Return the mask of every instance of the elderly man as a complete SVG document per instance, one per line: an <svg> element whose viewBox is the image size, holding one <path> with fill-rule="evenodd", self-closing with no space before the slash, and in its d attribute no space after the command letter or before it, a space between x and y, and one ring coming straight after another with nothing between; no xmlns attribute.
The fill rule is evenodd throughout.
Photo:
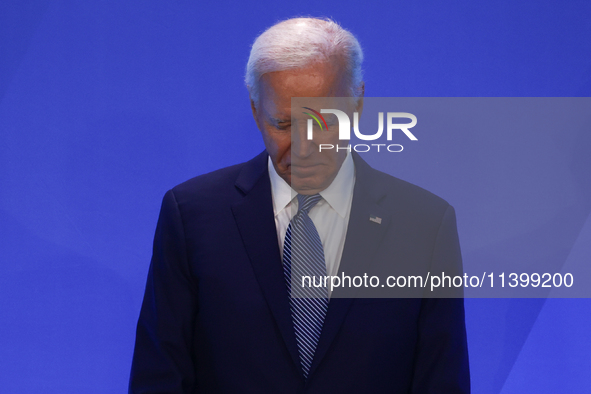
<svg viewBox="0 0 591 394"><path fill-rule="evenodd" d="M166 192L157 226L144 300L139 318L130 383L130 393L466 393L470 391L463 299L379 298L338 298L322 287L304 297L291 296L293 273L312 272L328 275L354 271L370 256L389 256L389 260L410 259L415 266L428 267L437 264L461 266L454 211L445 201L422 189L370 168L357 153L343 149L320 153L319 141L341 144L332 130L308 140L297 114L292 113L292 97L349 97L360 112L364 87L361 74L362 51L354 36L330 20L295 18L278 23L259 36L253 45L245 74L254 118L263 138L266 150L249 161L194 178ZM379 214L379 222L370 214Z"/></svg>

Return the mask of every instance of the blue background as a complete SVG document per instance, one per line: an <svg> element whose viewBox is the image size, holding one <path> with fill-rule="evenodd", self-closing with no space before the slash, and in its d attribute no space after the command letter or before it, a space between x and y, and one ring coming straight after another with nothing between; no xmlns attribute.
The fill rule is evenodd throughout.
<svg viewBox="0 0 591 394"><path fill-rule="evenodd" d="M14 393L118 393L126 391L135 330L151 252L151 243L162 196L166 190L190 177L251 158L264 148L251 114L242 76L252 40L277 20L299 15L330 16L357 35L365 51L366 96L591 96L591 5L588 1L484 2L457 1L374 2L366 4L350 1L281 3L276 1L203 3L187 1L99 1L3 0L0 9L0 392ZM465 300L474 393L589 393L591 304L589 300L471 299ZM531 232L487 242L492 230L508 227L496 210L480 211L489 202L472 193L473 182L451 182L443 188L439 178L446 168L445 154L415 171L407 168L396 175L435 191L456 206L462 248L467 258L499 253L527 255L559 238L558 259L576 258L589 261L591 192L586 180L588 160L578 159L570 164L579 187L569 209L552 213L548 220L531 220ZM501 180L507 175L505 167L496 165L508 158L523 158L524 167L535 151L493 149L466 156L465 168L487 161ZM567 128L565 153L574 152L582 159L591 147L589 137L574 139ZM470 139L450 153L456 156L471 152ZM562 190L556 187L554 196L560 200Z"/></svg>

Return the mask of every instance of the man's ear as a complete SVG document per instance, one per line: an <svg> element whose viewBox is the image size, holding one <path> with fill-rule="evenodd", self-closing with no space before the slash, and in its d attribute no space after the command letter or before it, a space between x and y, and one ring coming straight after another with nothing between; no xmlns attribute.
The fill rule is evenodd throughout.
<svg viewBox="0 0 591 394"><path fill-rule="evenodd" d="M361 91L360 95L357 100L356 110L354 111L358 112L360 118L363 110L364 98L364 86L365 88L364 82L362 82L361 87Z"/></svg>
<svg viewBox="0 0 591 394"><path fill-rule="evenodd" d="M258 121L257 110L256 106L253 99L249 96L250 100L252 113L255 121L259 130L261 130L261 128Z"/></svg>

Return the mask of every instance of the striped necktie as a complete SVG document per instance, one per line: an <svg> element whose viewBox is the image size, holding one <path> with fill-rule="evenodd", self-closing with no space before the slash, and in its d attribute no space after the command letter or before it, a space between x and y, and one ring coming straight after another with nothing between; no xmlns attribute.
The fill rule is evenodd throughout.
<svg viewBox="0 0 591 394"><path fill-rule="evenodd" d="M320 283L319 278L326 277L326 268L323 247L317 230L308 213L318 202L322 197L318 194L306 196L298 194L298 212L291 220L288 226L284 242L283 260L284 274L290 298L290 306L303 374L307 379L328 307L328 294L326 286L315 287L313 281L310 287L306 278L304 287L302 287L302 276L309 276L316 279L316 284ZM292 287L292 275L293 277L293 290Z"/></svg>

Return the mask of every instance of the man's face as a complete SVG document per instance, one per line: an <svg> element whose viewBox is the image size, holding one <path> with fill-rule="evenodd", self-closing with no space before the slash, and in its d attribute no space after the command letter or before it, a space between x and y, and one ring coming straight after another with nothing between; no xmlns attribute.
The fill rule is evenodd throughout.
<svg viewBox="0 0 591 394"><path fill-rule="evenodd" d="M347 95L347 85L337 64L319 63L303 69L281 71L264 74L259 81L259 103L257 107L252 103L253 115L262 134L266 149L278 174L299 193L307 195L318 193L328 187L336 176L346 156L346 150L342 149L337 152L336 149L319 151L319 143L346 146L348 141L338 142L338 125L329 126L330 131L323 134L315 133L312 140L307 139L306 119L302 119L301 111L292 115L291 97L341 97ZM318 112L321 108L315 108Z"/></svg>

